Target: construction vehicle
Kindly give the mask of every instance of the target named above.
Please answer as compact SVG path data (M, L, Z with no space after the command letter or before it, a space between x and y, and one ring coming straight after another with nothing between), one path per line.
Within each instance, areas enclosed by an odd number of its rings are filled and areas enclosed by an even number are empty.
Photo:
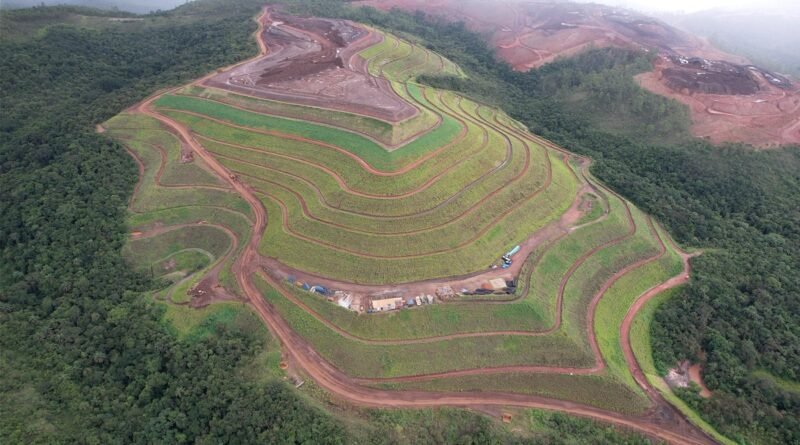
M501 267L504 269L510 268L509 267L513 264L513 260L510 258L521 250L521 246L517 245L508 252L501 257L501 259L503 263Z

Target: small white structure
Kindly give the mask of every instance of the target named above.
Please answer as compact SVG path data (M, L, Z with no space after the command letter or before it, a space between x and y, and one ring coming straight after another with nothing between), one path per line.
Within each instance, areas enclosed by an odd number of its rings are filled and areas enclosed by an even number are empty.
M350 309L352 304L353 299L351 294L347 294L342 298L340 298L337 302L338 305L346 309Z
M383 311L392 310L396 309L402 305L402 298L397 297L382 299L374 300L373 299L371 303L374 310L379 311Z

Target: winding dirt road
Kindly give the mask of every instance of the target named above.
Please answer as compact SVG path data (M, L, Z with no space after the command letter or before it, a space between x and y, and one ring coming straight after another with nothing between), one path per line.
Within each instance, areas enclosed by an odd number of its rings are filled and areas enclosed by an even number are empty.
M561 411L574 415L600 420L676 444L710 444L714 441L692 426L676 411L664 402L645 380L637 379L657 405L645 416L628 416L575 403L527 395L495 392L461 392L387 391L363 386L356 380L344 374L323 358L285 322L265 300L253 283L253 275L258 272L260 259L257 248L267 224L267 212L253 189L242 183L193 137L186 127L170 118L153 110L152 103L168 91L152 96L135 107L134 111L155 118L174 131L212 171L229 184L251 207L254 213L253 230L233 268L237 282L253 307L282 345L293 364L300 368L322 388L338 398L358 405L381 408L413 408L443 406L474 408L489 406L513 406ZM655 288L638 299L626 318L632 319L638 309L651 297L665 288L682 284L688 276L688 260L685 274ZM268 48L262 37L265 24L269 17L269 12L266 8L258 20L259 28L256 34L260 50L259 58L267 54ZM622 326L624 350L630 351L629 323ZM626 358L633 373L639 368L634 357L626 352ZM195 82L199 83L217 72Z

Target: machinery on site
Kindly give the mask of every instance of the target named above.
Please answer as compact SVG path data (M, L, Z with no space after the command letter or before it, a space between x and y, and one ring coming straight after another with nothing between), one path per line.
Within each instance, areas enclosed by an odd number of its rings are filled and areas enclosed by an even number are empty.
M501 259L503 263L501 267L505 269L509 268L512 265L513 261L511 257L520 251L521 247L517 245L508 252L501 257Z

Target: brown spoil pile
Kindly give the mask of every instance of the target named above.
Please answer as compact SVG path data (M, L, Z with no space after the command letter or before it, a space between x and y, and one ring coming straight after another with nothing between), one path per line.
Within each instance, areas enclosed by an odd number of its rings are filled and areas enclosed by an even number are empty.
M289 60L285 60L266 68L260 75L256 85L265 85L286 80L300 79L333 68L345 68L339 53L348 43L340 32L342 22L335 22L319 19L303 19L295 17L276 17L276 20L280 20L296 29L305 31L313 43L319 46L313 51L309 51ZM273 26L265 31L270 45L275 44L284 47L293 44L297 36L284 30L285 27ZM359 29L351 34L356 39L367 33Z
M754 75L747 67L722 61L715 61L699 58L685 58L678 56L669 56L673 66L663 69L663 80L667 86L676 91L681 91L685 94L697 93L716 94L751 95L759 91L759 86Z

